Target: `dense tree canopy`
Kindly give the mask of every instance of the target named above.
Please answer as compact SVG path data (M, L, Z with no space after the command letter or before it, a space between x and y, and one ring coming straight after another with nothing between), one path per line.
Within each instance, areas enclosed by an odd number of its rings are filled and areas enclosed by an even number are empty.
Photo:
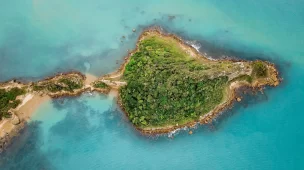
M192 58L183 50L174 44L157 37L150 37L140 42L138 52L132 55L130 61L127 65L125 70L123 79L127 82L127 85L120 89L120 96L125 110L134 124L141 127L151 127L167 125L174 125L177 123L184 123L190 120L197 120L202 115L207 113L220 103L223 99L224 89L228 81L228 77L222 76L212 78L204 73L210 68L207 64L203 64L197 59Z

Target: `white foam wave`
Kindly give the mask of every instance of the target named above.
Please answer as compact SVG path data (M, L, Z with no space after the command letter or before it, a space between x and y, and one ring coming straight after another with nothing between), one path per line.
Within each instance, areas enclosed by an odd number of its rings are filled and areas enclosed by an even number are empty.
M194 48L199 52L200 47L201 49L201 44L196 41L186 41L186 43Z

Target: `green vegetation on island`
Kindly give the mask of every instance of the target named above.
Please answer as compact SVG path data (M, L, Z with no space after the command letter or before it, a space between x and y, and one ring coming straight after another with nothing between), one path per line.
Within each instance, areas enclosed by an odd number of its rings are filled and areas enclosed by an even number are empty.
M111 90L119 90L119 104L126 113L131 122L144 133L165 133L177 128L190 125L188 123L199 122L207 122L213 118L217 113L228 106L231 101L235 99L234 90L240 86L245 85L252 87L260 87L266 85L271 85L275 86L279 84L279 80L277 71L271 63L259 61L210 60L196 52L193 48L183 43L179 38L172 35L165 35L158 31L152 30L143 33L137 44L137 49L131 53L129 57L125 58L126 62L121 66L119 70L113 73L102 77L93 82L87 81L85 76L77 72L63 73L46 79L41 81L24 84L14 81L0 84L0 120L4 117L9 117L11 112L17 111L17 108L25 99L28 94L35 95L47 95L51 97L74 96L80 94L85 91L97 91L103 93L107 93Z
M128 84L120 89L120 94L124 108L132 122L136 125L143 127L148 126L160 126L179 123L184 123L190 120L197 120L203 114L207 113L222 101L224 88L227 87L228 77L224 75L212 78L207 74L209 70L220 65L215 65L203 64L198 60L190 56L173 42L169 42L157 37L152 37L140 42L138 52L131 56L130 62L126 66L123 78Z
M25 96L30 93L41 94L41 95L46 94L52 96L52 97L61 96L65 94L71 94L69 95L75 94L79 91L84 87L84 81L85 77L81 74L72 72L73 73L62 74L40 81L36 82L32 82L28 84L24 84L13 81L6 83L0 84L0 121L4 117L9 117L11 113L14 113L16 108L21 104Z
M257 61L252 63L253 67L253 76L259 77L263 77L267 76L267 68L265 64L261 61Z
M17 107L21 104L26 95L31 94L29 93L43 95L45 94L54 97L62 96L67 95L76 95L81 93L84 88L84 84L85 76L77 72L70 72L72 73L60 74L46 79L41 81L28 83L29 84L23 84L15 81L11 81L6 83L0 83L0 121L4 117L8 117L15 112Z
M53 93L61 92L63 91L72 92L75 90L80 89L82 88L84 84L82 76L75 74L76 75L70 74L72 75L63 75L49 80L45 80L40 82L37 82L33 84L33 90L36 91L47 91Z
M1 121L2 117L8 117L10 116L9 111L11 109L13 109L17 107L21 102L21 101L17 99L16 100L17 96L25 94L26 92L25 90L20 88L15 87L9 90L4 89L0 89L0 119Z
M144 38L138 42L138 49L130 57L130 61L126 64L122 80L128 84L120 88L120 98L122 106L133 124L141 129L145 128L162 127L180 125L199 120L200 117L208 113L227 100L229 91L229 87L232 82L241 81L251 84L255 80L260 77L265 77L268 71L267 66L262 61L248 62L244 62L225 60L213 61L199 55L190 50L190 48L170 36L159 36L159 34L153 34L146 33Z
M111 86L107 84L101 80L97 80L92 83L93 91L97 91L103 93L109 93L111 89Z
M94 81L93 87L96 88L105 89L109 89L110 87L106 84L105 83L100 81L96 81L95 83Z

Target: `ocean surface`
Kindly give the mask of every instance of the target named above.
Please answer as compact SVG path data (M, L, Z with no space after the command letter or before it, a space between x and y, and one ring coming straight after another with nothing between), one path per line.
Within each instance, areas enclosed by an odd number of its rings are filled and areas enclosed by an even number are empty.
M304 116L303 112L304 94L304 0L153 0L149 1L133 0L22 0L0 0L0 82L16 78L26 81L37 80L61 71L77 70L99 76L113 71L118 68L129 48L133 49L141 30L151 26L161 26L165 31L179 35L203 53L207 53L210 57L219 58L227 56L250 60L257 59L269 60L277 65L284 80L280 86L275 88L266 88L263 94L246 95L241 103L236 104L210 125L200 126L194 130L194 135L188 135L187 130L181 131L170 138L166 136L154 137L145 137L136 132L116 105L114 97L97 94L84 94L80 97L58 99L44 103L35 113L31 121L4 154L0 155L0 170L70 170L96 170L118 169L135 170L186 169L235 170L254 169L263 170L283 170L304 169ZM136 29L135 34L131 29Z

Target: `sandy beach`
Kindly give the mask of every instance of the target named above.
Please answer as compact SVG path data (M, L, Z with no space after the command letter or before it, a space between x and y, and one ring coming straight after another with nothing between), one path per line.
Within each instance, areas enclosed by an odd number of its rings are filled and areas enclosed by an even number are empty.
M18 109L16 113L17 113L17 115L20 119L28 121L31 117L37 108L43 103L51 99L50 97L46 95L42 96L38 95L32 95L31 99L27 100L26 99L28 98L25 98L26 102L25 100L26 103L22 103Z
M20 120L24 120L26 121L30 120L31 117L37 108L43 103L51 99L52 98L47 95L43 95L43 96L36 94L28 94L23 98L22 103L15 109L17 110L16 113ZM85 86L86 86L90 85L93 81L97 80L97 77L93 75L89 74L86 74Z
M1 129L0 133L0 137L2 137L6 135L7 134L11 134L14 129L18 126L19 126L19 123L18 124L14 123L18 119L20 120L16 122L19 122L29 121L31 117L37 108L43 103L51 99L49 96L42 96L35 94L29 94L25 96L22 102L16 109L16 115L13 115L12 118L7 119L3 119L0 123L0 129Z
M11 142L11 141L13 137L18 135L20 131L30 119L35 112L36 109L43 103L51 99L50 97L46 95L42 96L37 94L28 94L25 96L23 96L22 102L15 110L15 114L13 114L11 118L6 118L0 121L0 154Z

